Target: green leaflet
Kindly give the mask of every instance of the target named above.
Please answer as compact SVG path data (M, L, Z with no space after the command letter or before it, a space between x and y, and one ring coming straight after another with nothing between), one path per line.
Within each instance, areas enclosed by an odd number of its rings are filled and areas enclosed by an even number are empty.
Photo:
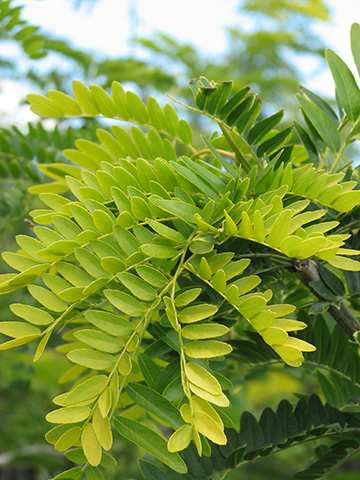
M214 288L218 291L222 293L225 291L226 287L226 275L224 271L224 270L219 269L211 279L211 283Z
M309 100L304 97L300 95L296 95L297 100L309 118L314 127L317 131L327 146L335 153L340 149L340 135L336 127L332 121L327 114L316 105Z
M34 113L36 113L43 117L58 118L62 117L64 114L64 109L55 102L48 98L41 95L34 94L30 94L26 96L26 97L29 102L32 106L31 109L34 109Z
M89 480L104 480L104 478L102 474L98 468L93 466L89 465L86 470L86 479Z
M93 348L102 352L112 353L116 353L120 351L124 345L124 341L116 337L100 331L95 329L85 329L83 330L79 330L74 333L75 338L81 342Z
M128 294L120 291L114 290L105 290L104 294L111 304L120 310L129 315L134 316L143 316L146 310L145 306Z
M150 121L156 128L160 130L164 130L165 128L165 124L164 113L162 109L155 98L151 96L149 96L147 100L147 110L149 117Z
M160 369L156 363L147 355L143 351L138 357L138 361L139 367L144 378L147 384L151 388L153 388L156 380L160 373Z
M187 305L194 301L199 296L201 292L201 288L195 288L187 290L186 290L177 295L175 299L175 305L178 307L186 306Z
M198 176L194 172L182 165L177 162L171 162L171 164L176 171L181 175L192 183L196 187L206 195L210 198L216 201L218 200L218 195L214 192L212 188L209 187L207 183L206 183Z
M350 70L345 63L334 51L327 49L326 52L326 59L331 70L336 86L337 91L342 105L347 115L352 123L356 122L360 115L360 91L357 85L354 77Z
M238 308L241 314L246 318L250 318L258 313L263 310L266 305L266 299L259 294L249 294L243 296L240 300L238 304Z
M156 200L155 203L160 207L166 211L182 219L186 222L190 224L195 225L194 215L197 214L201 215L201 211L196 207L194 206L176 199L171 200Z
M0 322L0 333L16 339L27 336L40 336L41 330L35 326L28 323L13 321L15 322L6 321L4 322Z
M14 314L35 325L47 325L51 324L54 320L52 316L47 312L41 309L29 305L15 304L11 304L10 308Z
M200 304L198 305L190 306L178 312L179 321L182 323L192 323L197 322L215 314L218 309L215 305L211 304Z
M131 292L134 295L142 300L149 301L153 300L157 297L157 292L146 282L140 278L132 274L128 273L120 273L116 275L120 280Z
M67 308L67 304L56 295L48 290L42 287L35 285L28 285L28 289L31 295L41 304L48 309L55 312L64 312Z
M27 335L7 341L1 344L0 345L0 351L10 349L19 346L24 345L30 342L35 339L39 338L40 334L36 334L34 335Z
M353 23L351 27L351 48L353 56L358 72L360 72L360 57L358 48L359 44L360 32L360 27L359 23Z
M204 323L193 325L187 325L181 329L181 333L184 338L191 340L197 340L211 338L215 338L224 335L229 332L229 328L224 325L219 324L215 323Z
M179 253L175 248L161 245L149 244L145 244L140 247L140 250L146 255L150 257L162 259L169 259L174 257L178 255Z
M90 90L83 84L79 81L74 80L72 85L75 97L77 101L82 108L85 112L91 115L97 115L99 112L97 107L92 97Z
M160 460L174 470L180 473L187 473L187 468L184 462L179 455L168 451L166 441L151 429L133 420L121 417L116 417L114 421L115 429L123 436L137 445L147 450L151 454Z
M92 85L90 88L91 95L98 109L103 115L111 118L117 115L116 108L114 103L112 100L102 87L97 85Z
M80 264L92 277L96 278L107 277L108 273L101 266L100 261L98 257L85 248L77 248L75 251L75 256Z
M182 244L182 243L186 243L186 239L181 233L176 230L173 229L162 223L156 221L149 218L146 219L147 222L152 228L155 232L164 237L175 242Z
M118 372L122 375L126 377L127 376L131 373L132 367L132 363L130 355L126 352L124 352L121 357L118 366Z
M360 192L357 190L353 191L342 193L340 195L335 201L331 203L331 207L340 212L346 212L351 210L359 203L360 199Z
M180 427L183 423L181 416L176 407L164 397L154 390L141 384L130 383L127 387L127 392L131 399L140 406L161 419L175 429Z
M279 247L279 246L288 234L290 226L291 216L292 218L292 212L289 210L283 210L274 223L269 234L267 238L267 243L271 246L275 248Z
M274 128L281 120L284 115L284 111L279 111L271 116L264 119L256 123L250 130L248 134L248 140L250 144L255 144L260 142L264 138L266 134Z
M52 101L55 106L56 107L62 110L66 113L72 116L79 116L82 112L81 108L77 102L69 96L61 92L55 90L51 90L47 92L48 96Z
M168 280L165 275L158 270L150 266L146 265L141 265L136 267L136 271L141 278L142 278L149 283L149 284L154 286L160 288L164 287L168 282Z
M109 368L113 367L116 358L108 353L105 353L94 350L83 348L77 350L73 350L66 355L72 362L94 370L105 370Z
M37 262L26 256L10 252L3 252L2 255L4 261L15 270L20 271L26 270L28 268L37 265Z

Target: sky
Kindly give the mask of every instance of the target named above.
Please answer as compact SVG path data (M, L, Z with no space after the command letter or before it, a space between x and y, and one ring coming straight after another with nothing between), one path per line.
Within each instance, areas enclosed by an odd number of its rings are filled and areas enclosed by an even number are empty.
M180 40L191 43L206 55L217 56L227 49L227 36L224 28L239 25L239 14L237 10L240 0L100 0L91 8L85 6L73 11L73 0L19 0L18 4L24 5L22 16L32 24L37 25L61 38L71 39L74 46L116 57L140 52L129 40L134 35L148 37L158 30L170 34ZM360 0L326 0L332 11L332 20L330 24L313 24L313 31L321 35L327 45L335 50L356 73L351 54L349 37L350 27L354 21L360 22ZM318 75L308 76L306 86L311 89L327 95L333 95L334 85L329 71L325 71ZM8 82L0 98L2 102L16 101L16 97L25 93L17 90L17 94L8 95L12 82ZM311 66L305 58L299 66L306 73L311 71Z
M136 35L147 37L157 31L168 33L183 41L190 42L206 54L215 56L225 51L227 47L227 38L225 28L239 24L238 0L98 0L92 8L84 6L76 11L72 9L73 0L21 0L25 7L22 15L34 24L40 24L46 29L61 37L71 38L76 46L101 52L111 56L127 55L134 47L128 42L131 36ZM328 24L315 24L312 29L324 38L326 44L337 51L340 56L352 66L352 59L349 38L350 26L355 21L360 22L360 0L326 0L332 12L332 22ZM311 79L318 88L326 93L332 92L333 84L323 80L332 78L325 75L317 80ZM129 12L133 20L129 22Z

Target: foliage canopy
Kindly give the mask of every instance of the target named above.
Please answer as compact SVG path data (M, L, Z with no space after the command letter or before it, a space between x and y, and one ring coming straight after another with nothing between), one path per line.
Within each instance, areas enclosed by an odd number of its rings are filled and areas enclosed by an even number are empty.
M198 138L187 120L180 119L171 102L162 107L153 96L144 101L114 80L110 94L100 86L73 81L73 97L54 89L43 95L27 95L33 112L44 118L113 118L112 130L97 128L97 140L77 137L74 148L64 149L62 161L39 163L39 171L51 180L29 188L44 204L32 212L31 234L17 236L18 252L3 252L3 259L16 272L0 275L0 293L6 294L26 286L32 299L27 303L13 303L10 308L19 320L0 322L0 333L8 337L0 346L0 351L36 342L34 361L38 361L57 335L56 350L68 358L69 368L59 381L70 386L53 400L56 408L45 417L54 426L46 435L47 441L77 466L54 477L66 479L102 479L101 469L117 464L109 452L113 443L113 430L156 458L158 463L139 461L144 479L212 478L216 471L222 479L235 468L298 444L321 441L318 458L297 474L297 478L320 478L360 450L360 435L358 409L360 364L357 337L359 322L351 309L358 308L360 256L358 231L360 194L358 174L344 159L344 152L360 135L360 91L352 73L336 53L328 49L326 57L336 85L338 112L317 95L303 87L297 97L305 122L282 127L283 111L264 117L260 98L246 86L233 92L233 81L210 81L203 76L190 82L195 104L183 106L215 123L214 133ZM269 368L281 362L290 367L315 370L325 403L316 395L301 395L295 406L283 399L275 411L266 407L258 421L249 411L242 414L239 433L227 412L233 390L230 370ZM360 25L354 24L351 32L352 52L360 72ZM132 125L129 130L117 124L118 120Z

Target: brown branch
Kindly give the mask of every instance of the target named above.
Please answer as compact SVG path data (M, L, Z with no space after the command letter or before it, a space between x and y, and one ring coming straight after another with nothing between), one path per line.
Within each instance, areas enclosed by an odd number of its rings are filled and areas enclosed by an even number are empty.
M354 340L354 333L360 331L360 322L352 313L348 307L342 302L340 302L339 307L333 305L329 305L328 312L345 332L351 340ZM293 263L296 274L300 280L320 301L326 302L327 301L311 288L310 282L315 281L321 281L317 268L316 263L310 259L301 260L295 259Z

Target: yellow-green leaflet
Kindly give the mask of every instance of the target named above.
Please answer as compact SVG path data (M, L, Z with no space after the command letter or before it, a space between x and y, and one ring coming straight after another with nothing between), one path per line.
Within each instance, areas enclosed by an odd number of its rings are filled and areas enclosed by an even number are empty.
M288 234L289 230L292 213L291 210L284 210L278 217L272 227L270 233L267 238L267 243L272 247L277 248Z
M222 429L218 424L218 423L214 421L212 417L211 417L205 413L199 412L194 413L194 425L198 431L215 443L220 445L224 445L227 443L227 439Z
M232 347L224 342L220 342L215 340L205 340L203 341L192 341L186 344L184 348L187 356L194 358L213 358L225 355L232 351Z
M181 406L180 411L182 417L185 423L191 423L191 409L189 404L187 403L186 403Z
M281 345L287 340L288 336L286 332L280 328L271 326L264 330L263 330L261 334L266 343L267 343L271 345Z
M42 287L35 285L28 285L28 289L31 295L41 304L45 307L52 311L59 312L61 313L67 309L68 305L56 295L48 290Z
M121 282L137 297L142 300L151 301L155 299L158 293L146 282L142 279L132 274L123 272L125 273L118 273L117 275Z
M342 269L340 270L355 271L360 271L360 262L353 260L349 258L343 257L339 255L335 255L334 257L329 260L328 259L328 263L337 268Z
M197 322L215 314L218 309L215 305L211 304L201 304L188 307L180 311L178 315L181 323L192 323Z
M229 332L229 328L224 325L214 322L212 323L203 323L191 325L187 325L181 329L181 333L183 337L192 340L197 340L211 338L215 338L223 335Z
M186 375L190 382L211 393L215 394L219 394L222 392L220 384L212 374L199 365L193 362L186 363L185 371Z
M184 450L189 444L191 440L192 433L192 429L191 425L183 425L173 433L168 442L168 448L169 452L175 452Z
M107 416L112 404L111 388L107 387L102 393L99 398L98 402L98 406L101 413L103 417Z
M86 380L78 385L69 393L64 401L64 405L74 405L90 398L92 398L101 393L107 384L108 378L106 375L97 375Z
M224 229L228 236L236 236L238 233L238 229L235 223L228 213L225 210L224 213L225 217L224 224Z
M222 293L225 291L226 287L226 275L224 271L225 270L219 269L211 279L211 283L216 290Z
M68 424L80 422L87 419L91 412L90 407L86 406L72 406L70 407L66 407L55 410L47 414L46 419L48 422L53 423Z
M175 299L175 305L178 307L182 307L187 305L195 300L199 296L201 292L201 288L194 288L185 291L177 295Z
M101 446L97 438L92 424L88 423L83 429L81 437L81 442L84 453L90 465L95 466L99 465L101 460L102 455L102 451Z
M92 419L93 428L95 432L97 438L101 446L106 450L110 450L112 443L112 433L110 424L109 420L107 416L103 417L101 413L99 408L96 408L93 415L93 421Z
M115 362L115 358L110 354L101 352L94 350L82 348L74 350L68 353L67 356L72 362L83 366L89 368L96 370L101 370L109 368L113 366Z
M223 431L224 426L222 421L219 415L213 407L205 400L195 395L191 397L191 406L194 413L204 413L211 417L218 425Z
M16 322L18 321L11 322L7 321L5 322L0 322L0 333L8 336L14 338L18 338L33 335L37 336L41 334L41 330L33 325L23 322Z
M74 427L65 432L61 436L56 442L54 446L55 450L62 452L63 451L67 450L73 446L77 443L81 435L81 428L79 427Z
M105 290L104 293L107 299L117 308L127 314L133 316L143 316L145 312L145 306L128 294L121 292L117 290Z
M123 318L119 315L104 311L96 310L91 310L85 313L85 318L93 325L97 327L103 331L116 336L124 336L129 334L133 331L134 327L129 321Z
M190 383L190 388L193 393L203 399L209 402L219 406L225 407L229 406L230 403L227 397L222 393L218 395L215 395L202 389L201 388L194 384Z
M116 353L120 351L124 345L124 341L120 338L116 337L100 331L96 329L85 329L76 331L74 334L75 338L84 343L100 351L110 353Z
M8 341L1 344L0 345L0 351L10 349L15 347L18 346L24 345L39 337L38 333L37 335L28 335L11 340Z
M131 372L132 367L132 363L130 355L126 352L125 351L122 355L120 360L118 364L118 370L121 375L126 376L130 374Z

